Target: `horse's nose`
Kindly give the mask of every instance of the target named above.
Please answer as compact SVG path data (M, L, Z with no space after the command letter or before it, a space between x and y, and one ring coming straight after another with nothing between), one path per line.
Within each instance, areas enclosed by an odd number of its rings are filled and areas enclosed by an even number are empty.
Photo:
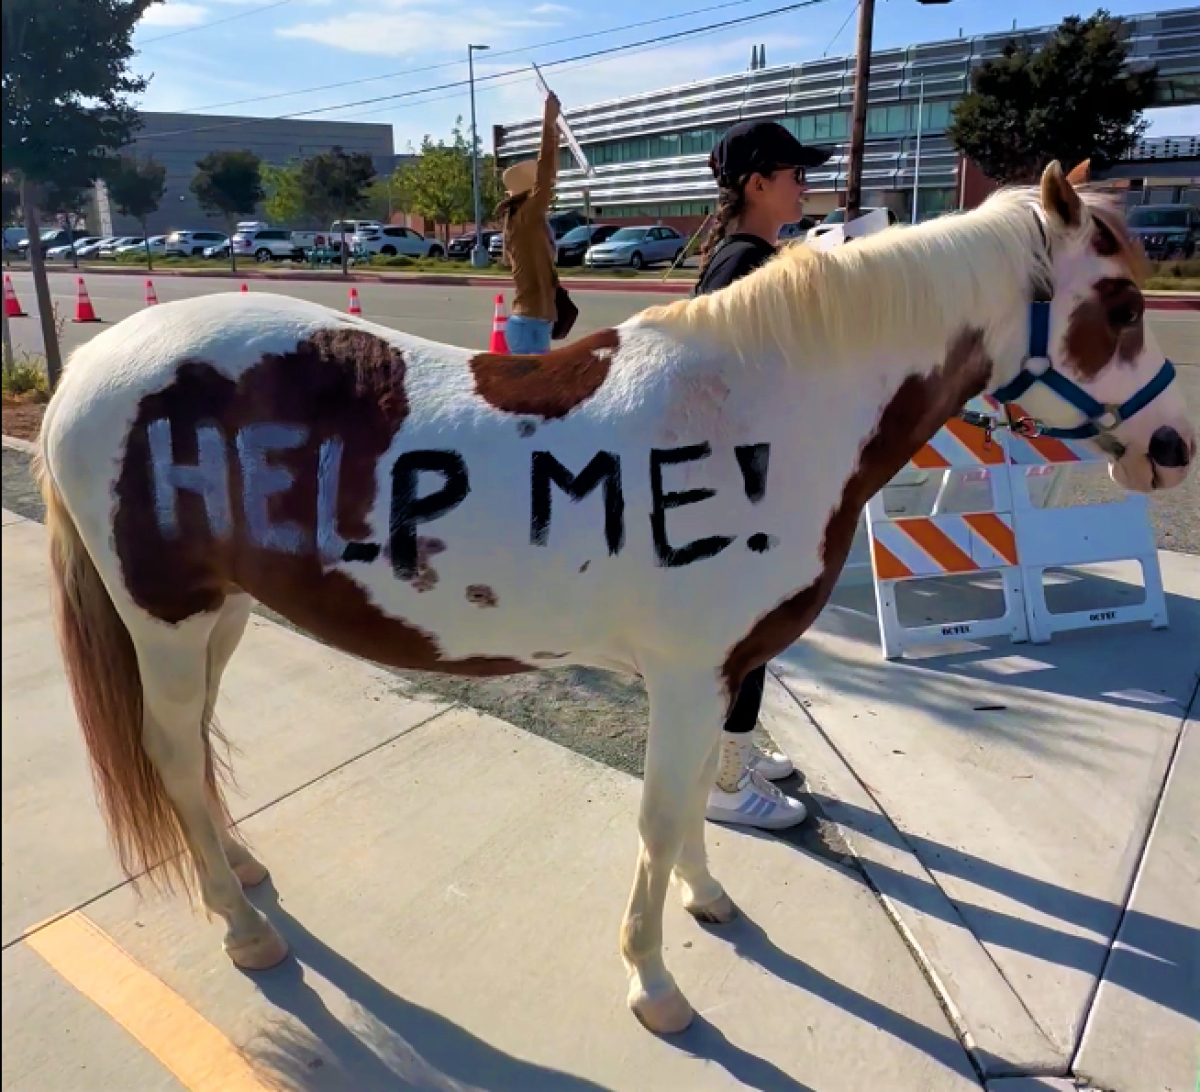
M1149 456L1154 463L1165 468L1183 468L1189 464L1191 456L1188 445L1184 439L1176 429L1164 425L1155 430L1149 442Z

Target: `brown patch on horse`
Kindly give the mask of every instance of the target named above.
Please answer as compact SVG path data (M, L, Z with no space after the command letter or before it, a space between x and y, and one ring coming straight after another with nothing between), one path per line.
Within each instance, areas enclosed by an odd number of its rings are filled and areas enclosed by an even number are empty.
M1095 253L1103 257L1116 257L1126 266L1130 279L1140 287L1150 273L1150 267L1141 244L1130 235L1122 218L1116 211L1099 204L1089 204L1088 208L1093 220L1092 246Z
M1144 323L1145 299L1133 281L1123 278L1103 278L1095 283L1092 293L1075 307L1068 321L1065 344L1068 361L1083 378L1093 378L1116 357L1127 363L1135 362L1144 347Z
M419 592L429 591L438 584L439 575L430 562L430 558L445 551L446 545L442 539L419 536L417 540L417 573L410 582L414 589Z
M494 608L499 606L499 598L494 589L487 585L474 584L467 587L465 595L468 602L483 608Z
M230 591L239 588L329 645L391 666L472 675L504 674L531 669L519 661L496 657L444 660L436 636L380 611L355 581L322 563L316 538L319 452L328 440L342 443L337 489L336 532L351 542L371 536L368 517L375 500L377 465L408 415L404 358L398 349L367 331L337 328L317 332L287 353L268 354L234 381L203 361L184 362L168 387L141 400L130 432L116 488L115 543L126 586L137 604L155 617L171 624L217 608ZM215 429L220 438L228 492L229 533L214 533L202 494L181 488L174 495L178 535L166 536L160 531L155 502L149 431L154 421L169 421L173 464L180 467L198 464L198 427ZM235 438L248 425L305 426L295 445L270 449L266 464L291 476L288 487L266 494L267 519L274 528L294 527L299 538L293 551L256 542L247 525L241 466ZM432 538L425 543L426 556L445 544Z
M883 411L872 435L861 448L858 464L844 486L841 500L826 524L822 547L822 572L815 581L763 616L731 649L720 672L732 699L748 672L778 655L805 632L825 606L848 556L858 520L869 499L891 480L908 462L969 399L985 390L994 364L985 350L982 330L965 330L950 343L943 364L928 376L911 375L903 381Z
M620 339L615 329L608 329L589 335L570 344L541 355L480 354L472 358L470 363L477 394L490 405L503 412L519 415L540 417L544 421L561 419L596 393L607 378Z

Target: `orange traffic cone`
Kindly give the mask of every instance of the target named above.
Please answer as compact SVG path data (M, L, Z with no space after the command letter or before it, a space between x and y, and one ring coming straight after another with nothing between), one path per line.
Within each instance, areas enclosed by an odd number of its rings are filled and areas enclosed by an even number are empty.
M240 293L248 293L249 291L248 286L246 282L242 282L240 289Z
M494 353L508 354L509 350L506 338L507 319L504 306L504 298L502 293L496 296L493 325L489 345L489 352Z
M15 292L10 276L6 274L4 278L4 315L9 318L22 317L27 317L27 313L23 311Z
M352 285L349 290L349 304L348 313L352 315L361 315L362 313L357 289Z
M78 323L97 322L101 321L96 314L89 298L83 278L77 278L78 288L77 303L73 322Z
M157 305L159 302L151 279L146 279L145 294L145 306Z

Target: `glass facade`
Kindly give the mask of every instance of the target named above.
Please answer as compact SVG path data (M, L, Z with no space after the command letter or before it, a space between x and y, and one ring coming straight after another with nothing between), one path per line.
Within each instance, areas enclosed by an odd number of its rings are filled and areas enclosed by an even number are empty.
M666 217L706 216L714 209L715 201L693 201L691 202L672 202L623 205L599 206L593 209L593 217L598 220L625 219L655 220Z
M618 140L583 143L584 152L594 166L675 158L692 155L707 155L724 132L724 127L706 127L671 133L634 137ZM849 139L851 116L849 109L827 112L783 117L782 122L801 142L814 143L843 141ZM871 107L867 119L867 137L893 137L916 134L917 103ZM924 103L922 129L924 135L941 134L949 124L954 104L951 100ZM560 152L560 170L573 170L576 166L571 150L564 147ZM502 157L502 169L521 157Z

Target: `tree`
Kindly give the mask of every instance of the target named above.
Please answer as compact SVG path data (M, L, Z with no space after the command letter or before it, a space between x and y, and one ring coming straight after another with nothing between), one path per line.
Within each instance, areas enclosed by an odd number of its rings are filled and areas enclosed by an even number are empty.
M474 218L470 146L462 130L461 116L456 122L450 143L439 140L435 143L429 134L423 139L418 160L405 166L400 172L403 186L410 195L412 210L442 226L444 241L448 242L449 226L453 223L463 223ZM484 210L489 213L496 202L489 206L484 202ZM483 179L483 167L481 163L481 191Z
M375 176L374 164L370 156L364 153L346 153L336 145L331 151L308 158L299 165L299 181L305 209L326 224L331 224L334 219L344 220L348 213L359 211L367 201L369 187ZM342 272L347 273L348 255L344 244L341 248Z
M134 217L139 221L143 232L149 270L153 270L152 257L147 229L147 218L159 208L166 188L166 167L152 158L139 160L131 156L123 156L115 167L108 173L107 182L110 198L120 213Z
M1087 158L1113 161L1122 157L1147 128L1141 112L1152 103L1157 74L1153 67L1130 67L1121 22L1102 10L1087 19L1069 15L1042 48L1035 51L1025 42L1009 41L998 59L984 62L972 75L972 90L957 105L947 135L958 151L975 161L990 178L1003 183L1033 183L1050 161L1057 158L1068 171Z
M230 239L231 270L236 272L236 256L231 242L237 217L252 215L264 195L261 176L261 159L249 150L211 152L196 163L197 172L189 185L199 204L208 212L224 216Z
M32 188L35 205L44 213L52 214L68 228L75 229L84 218L94 193L94 180L87 176L91 173L87 162L75 160L64 165L62 172L54 181ZM78 258L72 247L71 255L73 268L78 268Z
M267 218L273 223L298 224L306 215L302 189L300 183L300 163L290 161L287 165L279 166L264 163L261 167L262 186L265 196L263 205Z
M108 157L128 142L140 122L128 96L144 92L148 81L131 73L128 66L134 51L130 40L135 26L153 0L4 0L2 15L2 150L4 169L18 173L25 224L31 242L30 258L51 386L56 385L62 367L43 257L37 245L39 223L34 188L63 176L98 178Z

